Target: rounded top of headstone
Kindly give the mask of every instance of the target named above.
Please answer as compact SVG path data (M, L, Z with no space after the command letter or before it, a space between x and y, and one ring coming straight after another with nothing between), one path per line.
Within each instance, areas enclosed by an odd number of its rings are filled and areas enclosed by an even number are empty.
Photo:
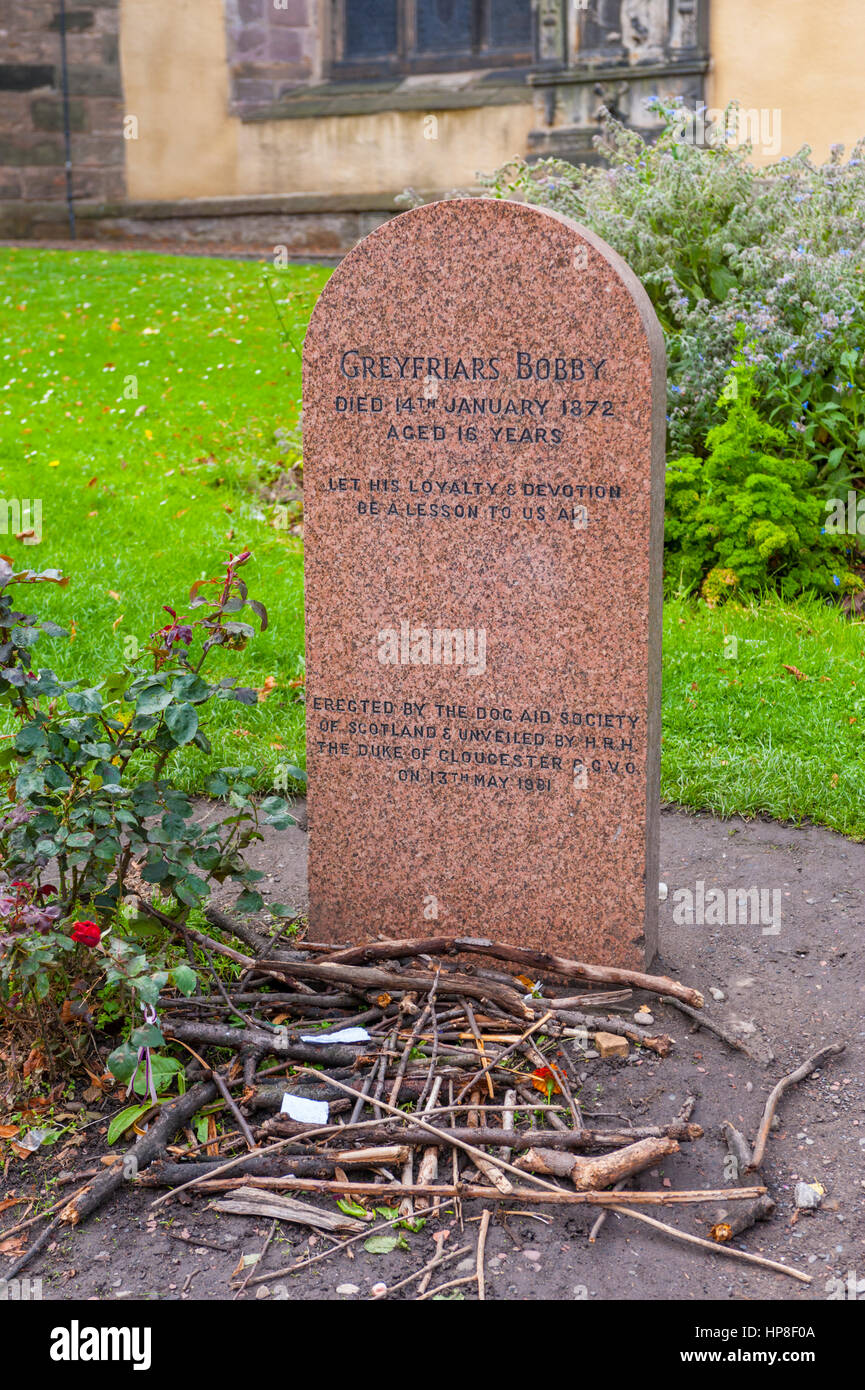
M336 314L394 327L414 316L438 308L446 321L459 315L469 324L485 305L506 311L512 328L522 302L527 313L537 313L540 297L548 323L559 314L572 331L575 318L620 318L623 314L630 333L642 327L655 371L663 368L665 351L662 332L647 293L627 263L597 235L564 214L526 203L488 197L468 197L431 202L391 218L360 241L342 260L319 297L307 330L306 351L314 351L319 337L326 337Z

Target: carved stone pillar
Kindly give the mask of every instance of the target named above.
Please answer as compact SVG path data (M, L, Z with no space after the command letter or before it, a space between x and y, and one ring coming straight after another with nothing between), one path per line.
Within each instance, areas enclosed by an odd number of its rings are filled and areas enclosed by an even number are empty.
M657 116L647 108L648 99L681 97L691 108L702 101L709 62L708 35L708 0L537 0L536 62L530 78L535 93L536 125L529 136L529 158L553 156L590 164L598 159L592 142L600 127L603 108L650 139L660 126Z

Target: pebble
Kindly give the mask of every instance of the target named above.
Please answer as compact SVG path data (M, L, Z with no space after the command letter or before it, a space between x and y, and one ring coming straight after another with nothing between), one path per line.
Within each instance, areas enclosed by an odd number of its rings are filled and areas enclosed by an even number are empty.
M371 1289L371 1295L375 1298L381 1298L387 1291L387 1285L383 1282L376 1282Z
M655 1021L654 1017L651 1013L643 1011L639 1011L634 1014L634 1022L641 1026L649 1026L653 1025Z
M716 987L710 987L709 991L713 998L717 1002L723 1002L726 997L723 991Z
M335 1292L339 1295L351 1296L358 1294L360 1291L359 1286L349 1283L338 1285Z
M256 1291L255 1297L260 1300L268 1298L270 1295L270 1290L268 1285L260 1285Z
M476 1270L476 1260L474 1256L470 1256L457 1263L455 1272L457 1276L471 1273Z
M805 1210L815 1210L820 1206L822 1195L811 1185L800 1181L794 1188L794 1200L797 1208Z
M522 1251L525 1259L533 1263L539 1263L541 1259L541 1253L533 1250Z

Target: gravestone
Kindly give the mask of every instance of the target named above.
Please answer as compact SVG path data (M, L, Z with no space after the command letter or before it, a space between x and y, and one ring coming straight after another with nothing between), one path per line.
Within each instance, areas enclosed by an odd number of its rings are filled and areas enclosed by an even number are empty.
M347 940L440 935L483 936L634 969L650 961L656 950L660 713L661 572L663 531L664 359L661 333L645 292L627 266L593 234L561 216L518 203L485 198L441 201L398 216L361 241L337 268L317 303L304 344L304 390L309 876L311 939Z

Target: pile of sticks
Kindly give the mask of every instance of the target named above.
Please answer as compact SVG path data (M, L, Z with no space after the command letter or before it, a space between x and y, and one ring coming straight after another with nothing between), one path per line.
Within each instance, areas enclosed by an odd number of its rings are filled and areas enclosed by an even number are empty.
M634 1048L664 1058L675 1045L671 1037L640 1022L634 993L650 994L697 1019L704 1003L700 992L667 978L600 966L487 940L441 936L345 948L305 941L281 947L249 925L209 908L210 935L176 923L142 899L142 909L182 936L191 955L197 946L211 966L214 989L166 1005L160 1019L163 1036L191 1053L196 1082L181 1099L160 1108L126 1156L63 1206L37 1247L56 1225L77 1225L125 1181L168 1189L153 1204L158 1207L191 1188L208 1195L231 1194L226 1210L279 1213L279 1202L302 1209L280 1193L329 1193L371 1213L382 1200L399 1210L395 1221L434 1217L445 1207L461 1217L463 1201L486 1201L480 1232L485 1237L491 1208L588 1205L599 1209L593 1241L609 1209L693 1244L808 1281L808 1275L729 1246L727 1232L704 1240L658 1221L636 1208L708 1203L749 1212L750 1221L726 1223L737 1233L772 1210L758 1181L716 1190L628 1188L629 1181L703 1136L691 1097L677 1115L658 1125L605 1127L580 1104L587 1069L623 1064L605 1058ZM228 1122L198 1143L188 1125L202 1109ZM230 984L215 963L220 955L241 967ZM419 1298L432 1292L426 1268L419 1272ZM206 1058L228 1048L233 1059L216 1066ZM483 1251L479 1235L478 1290L483 1297ZM319 1102L313 1121L298 1107ZM328 1040L351 1029L354 1040ZM363 1235L385 1228L363 1225Z

